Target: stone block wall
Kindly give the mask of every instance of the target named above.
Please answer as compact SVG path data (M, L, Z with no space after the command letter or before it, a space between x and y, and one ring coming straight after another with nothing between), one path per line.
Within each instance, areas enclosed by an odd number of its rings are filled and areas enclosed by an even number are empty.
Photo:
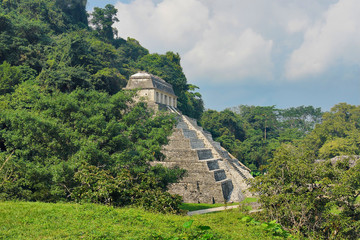
M245 180L251 174L241 173L245 169L238 170L235 163L229 163L230 159L225 159L221 156L230 156L222 152L219 152L220 144L212 140L211 135L204 132L202 128L196 125L196 121L185 116L181 115L179 118L180 120L172 135L170 136L168 145L164 146L162 152L166 157L164 161L160 162L154 162L151 164L162 164L167 167L179 167L188 171L186 176L177 183L171 185L169 189L169 193L180 194L183 198L184 202L193 203L223 203L226 201L240 201L246 195L241 191L248 187ZM234 167L229 166L234 165Z

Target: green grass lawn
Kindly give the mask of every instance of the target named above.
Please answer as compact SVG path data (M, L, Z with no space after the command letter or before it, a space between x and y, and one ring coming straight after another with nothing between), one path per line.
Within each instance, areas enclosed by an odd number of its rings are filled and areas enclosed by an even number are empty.
M252 197L253 198L249 197L247 198L246 198L241 202L244 203L248 203L257 202L258 200L258 198Z
M250 225L242 221L243 215L236 209L210 214L191 216L169 215L154 213L135 208L116 208L92 204L43 203L33 202L0 202L0 239L175 239L272 239L277 238L270 233L263 230L260 226Z

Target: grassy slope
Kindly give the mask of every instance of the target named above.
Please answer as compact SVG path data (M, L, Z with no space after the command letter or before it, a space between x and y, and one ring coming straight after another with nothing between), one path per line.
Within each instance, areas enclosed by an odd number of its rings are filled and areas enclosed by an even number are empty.
M211 227L210 233L216 237L215 239L274 239L274 236L262 230L259 226L247 225L240 220L242 216L237 210L231 210L212 214L200 215L191 217L187 216L169 215L157 214L134 208L115 208L91 204L64 204L17 202L0 202L0 239L178 239L175 237L182 237L189 236L197 230L199 226L206 225ZM188 229L183 228L183 224L192 219L194 220L193 225Z

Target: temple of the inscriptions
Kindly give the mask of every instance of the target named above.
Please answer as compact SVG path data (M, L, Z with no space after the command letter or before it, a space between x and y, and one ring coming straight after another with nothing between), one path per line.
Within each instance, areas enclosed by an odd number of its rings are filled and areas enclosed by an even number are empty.
M196 120L182 114L177 110L177 97L174 92L171 84L156 76L145 72L140 72L131 76L125 89L138 89L138 99L142 99L148 101L148 106L157 109L164 109L172 112L177 115L178 122L171 135L168 144L162 148L162 152L166 158L162 161L151 162L152 165L160 164L172 168L177 167L187 170L186 175L178 182L170 185L168 190L170 193L177 194L183 197L184 202L193 203L213 203L238 202L251 195L247 190L249 187L249 181L252 177L249 169L227 151L217 142L213 140L211 134L198 125Z
M170 106L176 108L177 106L177 97L174 92L172 85L160 78L151 74L144 72L138 72L130 77L130 78L125 89L138 89L138 98L146 100L151 107L162 105Z

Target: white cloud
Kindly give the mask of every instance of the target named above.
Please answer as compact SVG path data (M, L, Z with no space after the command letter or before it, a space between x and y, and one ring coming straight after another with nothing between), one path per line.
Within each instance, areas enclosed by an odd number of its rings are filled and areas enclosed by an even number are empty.
M305 30L306 30L309 25L309 20L305 17L301 19L300 18L296 19L290 20L287 25L287 29L289 33L294 33L301 32Z
M120 2L115 5L118 10L118 17L121 21L115 25L118 29L121 37L133 37L152 52L163 53L167 51L179 52L182 57L182 66L190 82L205 80L215 82L271 81L276 82L297 79L303 80L306 76L323 72L339 61L348 64L358 64L360 56L360 29L359 0L275 0L271 1L265 0L135 0L125 4Z
M130 36L140 41L142 45L150 49L151 52L165 52L169 50L183 52L192 47L193 43L198 41L202 34L202 31L206 26L208 18L208 10L199 0L166 0L157 4L150 0L136 0L128 4L119 3L115 5L118 10L118 17L121 21L115 24L121 35Z
M250 29L246 29L239 33L226 34L220 25L208 30L204 35L205 40L197 43L191 51L187 52L184 56L184 66L189 72L190 77L197 79L203 76L213 81L223 82L238 81L247 77L263 77L267 79L271 78L272 63L271 58L272 40L266 40L259 34Z
M305 31L304 40L301 46L292 53L286 67L286 76L291 79L296 79L316 74L320 74L336 64L340 64L359 65L360 63L360 1L356 0L342 0L330 6L328 10L312 25Z
M267 80L271 78L272 65L271 58L272 40L266 40L261 34L245 23L251 22L254 27L258 23L258 19L249 12L256 9L256 4L251 4L246 7L234 0L216 1L192 0L166 0L156 3L150 0L136 0L128 4L118 3L116 5L120 22L115 25L118 29L121 37L130 36L136 38L144 46L152 52L164 53L168 50L178 52L182 55L182 64L187 77L195 77L200 79L202 74L207 74L207 78L216 81L233 81L248 77L263 77Z

